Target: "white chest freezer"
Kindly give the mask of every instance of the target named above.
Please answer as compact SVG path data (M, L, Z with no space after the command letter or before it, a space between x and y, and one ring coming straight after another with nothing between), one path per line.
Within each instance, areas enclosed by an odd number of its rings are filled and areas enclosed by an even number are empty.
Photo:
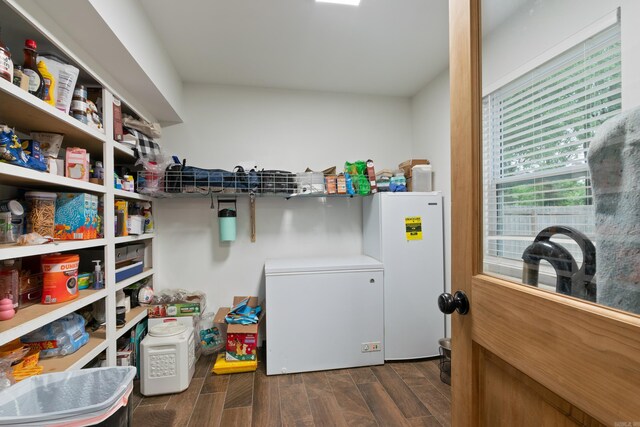
M268 375L344 368L384 364L383 333L383 267L381 262L367 256L360 256L286 259L270 259L265 262L265 272L267 371Z

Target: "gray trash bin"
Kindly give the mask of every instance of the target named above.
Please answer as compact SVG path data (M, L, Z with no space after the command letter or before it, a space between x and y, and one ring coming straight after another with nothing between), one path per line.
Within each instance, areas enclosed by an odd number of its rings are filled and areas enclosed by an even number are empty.
M136 374L136 367L108 367L41 375L28 378L0 392L0 426L63 426L67 427L91 425L114 426L125 426L130 424L130 413L128 400L133 388L133 380Z

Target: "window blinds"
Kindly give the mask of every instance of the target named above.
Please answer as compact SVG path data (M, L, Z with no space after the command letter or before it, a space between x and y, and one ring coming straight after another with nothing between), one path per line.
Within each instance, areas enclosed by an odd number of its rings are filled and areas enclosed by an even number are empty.
M548 62L486 96L483 100L483 121L484 245L485 271L493 271L521 278L521 254L541 229L551 225L565 225L577 228L593 239L595 224L590 182L586 158L590 142L601 123L621 111L621 72L620 25L616 24L572 48ZM578 248L566 242L566 247L573 252L578 262ZM514 267L508 272L499 266Z

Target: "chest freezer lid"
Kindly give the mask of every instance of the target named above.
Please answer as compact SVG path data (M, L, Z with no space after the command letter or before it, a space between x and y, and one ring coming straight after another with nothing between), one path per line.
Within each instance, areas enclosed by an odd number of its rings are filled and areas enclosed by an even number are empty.
M265 263L265 275L274 275L292 273L310 273L317 272L358 270L379 271L383 270L383 264L379 261L373 258L362 255L355 255L357 256L327 257L289 258L281 259L267 259Z

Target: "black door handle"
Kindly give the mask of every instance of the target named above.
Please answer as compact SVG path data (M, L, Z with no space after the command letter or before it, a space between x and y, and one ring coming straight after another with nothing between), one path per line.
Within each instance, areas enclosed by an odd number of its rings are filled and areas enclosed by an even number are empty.
M464 292L459 290L453 295L449 293L442 293L438 298L438 306L441 312L445 314L451 314L455 311L462 315L468 314L469 310L469 302L467 297Z

